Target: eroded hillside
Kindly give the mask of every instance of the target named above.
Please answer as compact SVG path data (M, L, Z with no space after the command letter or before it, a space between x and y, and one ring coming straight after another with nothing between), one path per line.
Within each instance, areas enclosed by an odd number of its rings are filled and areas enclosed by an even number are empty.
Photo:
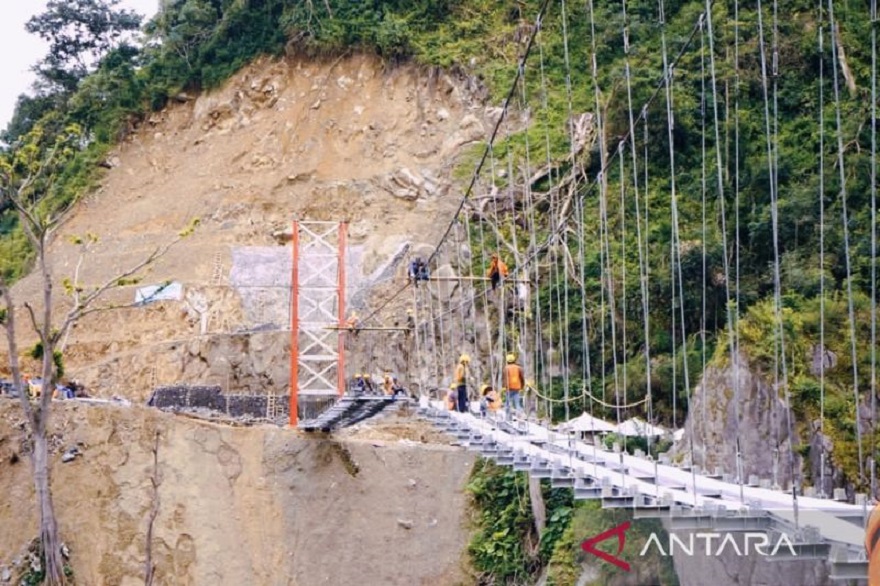
M143 585L151 511L156 510L151 542L156 584L196 585L201 584L310 586L320 584L455 584L464 578L462 557L467 538L463 487L473 462L467 452L437 442L436 433L409 420L386 419L371 430L330 438L304 436L275 426L229 427L169 415L141 407L94 406L68 402L57 405L53 437L53 489L62 537L69 548L78 585ZM10 564L37 531L32 483L20 424L20 410L12 400L0 401L0 515L0 568ZM61 464L61 452L77 446L82 455Z
M350 241L357 254L351 297L396 286L403 277L406 252L430 250L459 200L450 171L465 146L486 137L486 119L467 80L408 67L386 70L375 60L361 55L325 63L263 60L245 68L217 92L197 97L179 96L179 103L155 114L107 160L111 167L98 189L75 208L56 234L50 251L57 282L78 272L82 284L100 284L174 237L194 216L201 219L198 231L175 247L151 269L142 285L175 280L183 285L183 299L88 316L73 331L63 347L67 372L98 395L118 394L141 401L155 385L179 382L214 383L232 391L285 392L288 374L287 290L277 276L286 274L284 236L292 219L350 221ZM14 292L22 301L39 294L33 274L17 284ZM99 239L84 256L69 236L95 233ZM117 304L130 303L136 294L133 285L115 290L109 298ZM262 262L261 282L254 283L245 269ZM60 307L66 303L63 294L56 295ZM262 286L261 295L247 295Z

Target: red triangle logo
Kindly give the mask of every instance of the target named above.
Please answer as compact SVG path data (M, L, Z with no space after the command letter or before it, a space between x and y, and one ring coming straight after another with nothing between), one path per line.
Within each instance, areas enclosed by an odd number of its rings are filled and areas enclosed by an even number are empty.
M619 525L582 542L581 547L584 551L591 554L628 572L631 570L631 565L616 556L622 552L626 539L625 533L629 529L631 522L627 521ZM615 555L610 554L597 548L596 545L615 536L617 537L617 551Z

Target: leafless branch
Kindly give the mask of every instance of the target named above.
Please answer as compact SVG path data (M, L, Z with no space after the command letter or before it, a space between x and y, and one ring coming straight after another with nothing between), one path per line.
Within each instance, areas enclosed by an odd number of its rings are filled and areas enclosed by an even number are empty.
M185 236L179 236L168 243L155 249L150 255L134 266L107 280L82 299L76 298L73 307L68 313L58 330L56 335L60 338L75 321L88 313L95 313L89 310L91 304L108 290L115 287L121 282L135 274L145 267L153 263L164 255L174 246L182 240ZM78 290L78 284L74 282L74 290Z
M31 324L35 332L38 336L42 333L36 319L34 310L32 306L29 302L25 302L23 305L27 311L30 319Z

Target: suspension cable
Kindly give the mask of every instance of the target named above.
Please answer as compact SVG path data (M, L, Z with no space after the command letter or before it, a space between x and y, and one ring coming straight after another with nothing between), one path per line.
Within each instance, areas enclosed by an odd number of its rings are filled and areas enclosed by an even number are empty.
M688 373L687 348L684 302L684 290L681 263L681 239L679 231L679 222L676 184L675 153L673 134L674 123L673 114L673 99L672 86L673 72L669 66L666 42L666 27L663 4L665 0L660 0L661 47L666 81L666 97L667 133L670 161L670 194L672 221L672 234L673 256L677 262L673 263L671 269L674 275L677 267L679 294L679 305L682 333L682 345L683 379L689 409L691 401ZM693 417L686 419L690 426L689 442L689 453L691 460L691 472L694 498L696 503L696 464L694 456ZM698 28L702 30L703 14L698 21Z
M716 179L721 221L722 255L725 280L725 303L727 314L727 324L728 342L732 368L738 368L739 357L735 339L736 323L738 319L738 292L735 312L731 307L730 280L730 271L728 255L726 204L722 171L723 167L721 155L720 120L718 109L718 93L716 75L715 53L712 11L708 5L705 12L709 44L709 58L713 113L716 162ZM741 459L742 442L740 436L740 407L741 393L739 377L734 373L734 403L735 435L737 459ZM744 480L741 474L737 474L740 487L740 500L744 502ZM738 259L739 237L737 223L735 239ZM704 361L703 370L705 373L705 336L704 339ZM704 291L706 276L704 267ZM736 149L738 158L738 135ZM704 316L706 306L704 296ZM738 14L738 2L735 10ZM738 42L738 27L736 33ZM738 45L736 58L738 59Z
M782 384L785 398L789 445L789 463L792 485L792 496L796 525L798 525L798 510L797 491L798 481L794 464L793 428L787 374L787 364L785 352L785 335L781 303L781 287L780 270L778 201L775 152L772 143L771 120L769 106L769 94L766 52L763 22L763 11L761 0L758 0L757 11L764 102L765 134L770 182L771 210L773 233L774 265L774 286L775 328L774 346L779 348L777 364L782 366Z
M864 484L865 480L862 439L861 419L859 405L859 388L854 305L852 289L852 277L849 234L849 222L847 206L847 194L844 161L843 131L841 116L838 73L838 64L837 51L833 49L839 45L838 33L838 26L835 20L833 8L833 0L828 0L828 12L830 32L832 41L833 83L835 100L836 132L838 152L837 156L839 172L839 194L841 205L841 216L843 227L846 279L850 333L852 367L853 371L853 386L855 419L859 465L859 482Z

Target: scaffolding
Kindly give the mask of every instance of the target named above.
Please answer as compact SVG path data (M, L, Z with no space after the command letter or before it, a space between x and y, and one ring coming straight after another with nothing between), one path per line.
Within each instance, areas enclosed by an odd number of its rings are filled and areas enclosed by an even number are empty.
M292 235L291 315L290 391L290 424L296 427L299 417L300 397L313 401L322 399L326 401L343 394L345 387L344 357L346 292L346 257L347 223L294 221Z

